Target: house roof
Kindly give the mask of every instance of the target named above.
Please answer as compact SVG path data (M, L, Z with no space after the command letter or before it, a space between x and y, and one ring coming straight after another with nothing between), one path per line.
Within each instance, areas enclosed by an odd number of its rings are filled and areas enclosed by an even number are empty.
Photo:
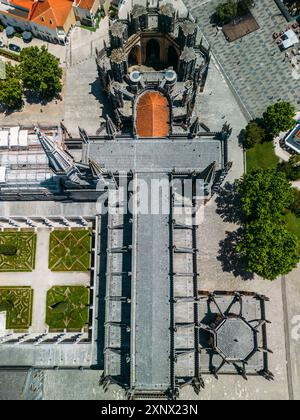
M51 28L58 27L62 27L65 23L69 15L73 5L73 0L45 0L41 1L35 2L31 10L29 19L34 22L44 25Z
M156 91L147 91L139 98L137 106L136 128L138 136L143 137L159 137L163 138L168 136L170 131L170 113L169 104L167 98L160 93Z
M65 23L68 17L73 6L73 0L10 0L10 4L13 6L21 7L28 10L28 15L27 19L32 22L49 27L50 28L62 27Z
M94 5L96 0L75 0L75 5L76 7L80 7L81 9L85 9L90 10L93 6Z

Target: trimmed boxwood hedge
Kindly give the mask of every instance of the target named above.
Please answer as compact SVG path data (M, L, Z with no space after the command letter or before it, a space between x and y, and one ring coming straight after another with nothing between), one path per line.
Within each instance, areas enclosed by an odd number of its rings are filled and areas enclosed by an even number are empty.
M18 249L15 245L11 244L0 244L0 254L2 255L9 256L13 256L17 254Z
M5 49L0 49L0 55L4 56L5 57L9 58L18 62L20 62L21 61L20 56L10 51L4 50Z

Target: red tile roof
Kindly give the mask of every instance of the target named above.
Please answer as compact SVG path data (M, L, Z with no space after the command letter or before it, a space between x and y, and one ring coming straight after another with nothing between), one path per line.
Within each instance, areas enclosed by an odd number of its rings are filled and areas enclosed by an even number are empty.
M73 6L73 0L10 0L10 4L22 7L29 10L28 20L36 23L42 25L46 26L50 28L62 27L65 23L68 17Z
M73 0L45 0L36 2L31 11L30 18L31 21L44 25L51 28L58 27L62 27L65 23L68 17L73 6Z
M95 0L75 0L75 6L77 6L83 9L85 9L90 10L93 6L95 2Z
M141 96L138 102L137 108L136 127L137 133L139 137L159 137L163 138L168 136L170 131L170 113L169 104L167 98L158 92L154 91L148 91Z

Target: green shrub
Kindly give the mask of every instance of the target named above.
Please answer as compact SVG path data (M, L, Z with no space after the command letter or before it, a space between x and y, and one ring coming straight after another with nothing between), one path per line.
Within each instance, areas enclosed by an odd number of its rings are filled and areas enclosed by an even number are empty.
M3 56L19 62L21 61L19 60L21 60L19 55L14 53L13 52L2 49L0 49L0 55L2 55Z
M298 217L300 217L300 191L296 189L294 189L294 200L291 206L290 207L291 212L295 214Z
M64 313L68 308L68 303L63 301L56 303L51 306L52 312L55 313Z
M237 15L238 11L237 2L234 0L229 0L225 3L223 3L217 6L216 12L216 16L217 18L220 23L228 23L234 19Z
M259 144L263 142L266 137L266 133L265 129L260 126L257 122L253 121L251 121L247 126L244 133L244 146L247 150L253 147L257 144Z
M295 181L300 179L300 157L299 155L295 155L290 158L288 162L282 162L279 166L279 170L283 171L286 175L289 180L291 181Z
M8 300L4 298L5 299L0 300L0 312L5 312L10 310L14 308L14 305L12 301L10 300Z
M0 244L0 253L1 255L10 256L15 256L17 253L18 249L15 245L11 244Z
M274 136L278 136L281 132L285 132L290 130L295 127L296 123L295 119L296 111L294 105L289 102L283 101L269 106L263 115L264 125L269 133Z

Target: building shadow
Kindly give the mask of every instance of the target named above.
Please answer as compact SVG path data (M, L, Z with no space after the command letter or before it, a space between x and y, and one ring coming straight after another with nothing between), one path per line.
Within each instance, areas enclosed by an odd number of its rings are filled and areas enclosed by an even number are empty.
M102 110L102 116L108 115L112 116L112 107L107 95L104 91L101 85L99 78L97 78L94 82L90 83L90 94L94 96L99 103L100 104L101 103L103 107Z
M103 370L104 368L104 357L105 335L105 308L106 286L107 252L106 252L108 244L107 239L107 230L108 218L105 213L101 218L101 226L100 230L101 234L100 238L99 261L99 276L98 301L99 302L98 309L98 325L97 348L97 368Z

